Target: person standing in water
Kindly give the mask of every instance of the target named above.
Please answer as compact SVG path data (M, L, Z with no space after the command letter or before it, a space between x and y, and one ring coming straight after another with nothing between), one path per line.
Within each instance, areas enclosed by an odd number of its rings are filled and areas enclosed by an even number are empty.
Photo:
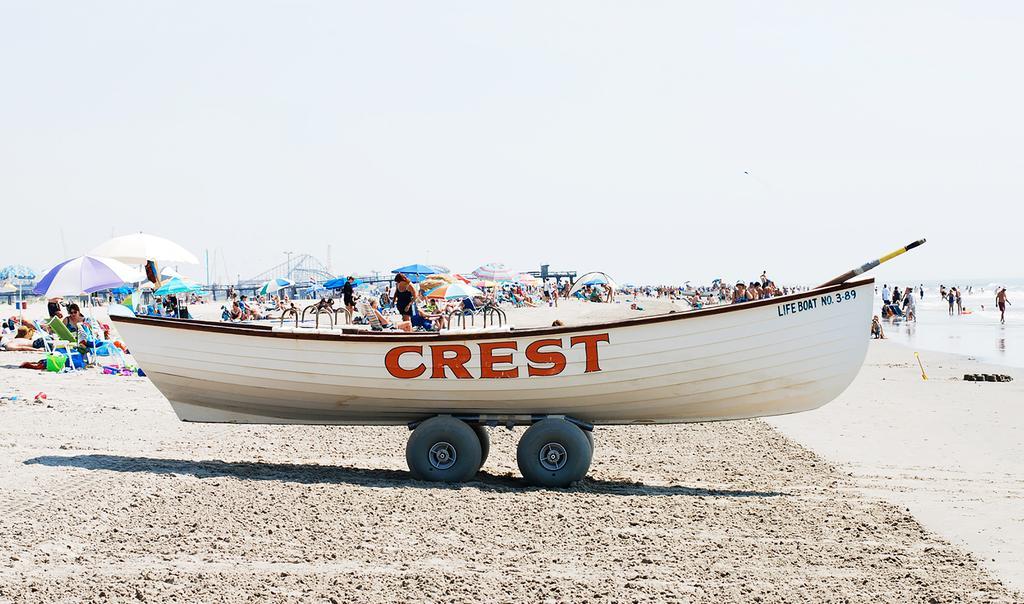
M996 298L996 303L997 307L1000 311L1000 319L1001 323L1005 324L1005 313L1006 305L1010 303L1007 297L1006 288L1002 287L998 292Z
M949 316L953 315L955 300L954 288L952 288L947 292L948 312Z

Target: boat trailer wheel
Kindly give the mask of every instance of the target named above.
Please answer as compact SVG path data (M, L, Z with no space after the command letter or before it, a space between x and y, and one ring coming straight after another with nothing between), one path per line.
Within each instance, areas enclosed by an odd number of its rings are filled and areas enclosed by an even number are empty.
M532 485L544 487L566 487L584 478L589 470L593 454L593 449L589 438L581 428L572 422L562 417L548 417L532 424L525 432L517 445L517 460L519 468L525 480Z
M420 423L412 432L406 445L406 459L411 473L415 479L442 482L460 482L470 480L478 471L481 465L482 453L482 442L476 431L466 422L451 416L434 416Z
M456 463L457 457L457 452L453 445L447 442L438 442L431 447L429 451L429 461L432 466L440 470L446 470L452 467Z
M547 471L556 471L565 466L568 454L565 447L555 441L544 445L541 449L539 456L540 463Z

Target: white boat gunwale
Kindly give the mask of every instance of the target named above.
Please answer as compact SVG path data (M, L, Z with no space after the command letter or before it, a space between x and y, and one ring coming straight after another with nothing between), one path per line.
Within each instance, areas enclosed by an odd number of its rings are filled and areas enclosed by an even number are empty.
M688 310L624 319L608 322L566 326L535 327L500 331L416 332L376 332L347 328L339 330L305 330L301 328L288 331L277 329L272 325L222 322L158 317L111 315L110 320L115 323L137 323L172 328L276 338L381 342L384 338L393 342L458 341L485 339L503 339L547 335L556 335L690 319L778 304L857 287L873 284L875 278L866 278L770 298L736 304L723 304L695 310Z

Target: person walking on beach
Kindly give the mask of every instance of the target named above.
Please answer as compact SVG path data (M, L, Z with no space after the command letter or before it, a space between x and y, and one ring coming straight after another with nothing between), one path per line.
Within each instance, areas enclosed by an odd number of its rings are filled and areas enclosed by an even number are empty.
M1007 297L1007 291L1005 287L1002 287L998 292L996 298L996 303L997 307L1000 311L1000 319L1001 323L1005 324L1005 313L1006 305L1011 303L1010 302Z
M394 298L396 307L399 313L402 317L402 321L411 321L412 317L414 300L416 296L415 289L408 277L402 273L398 273L395 277L396 289Z
M883 303L884 306L888 306L892 300L892 294L888 287L888 285L884 283L881 294Z
M906 292L903 298L903 303L904 315L908 321L916 321L916 306L912 287L907 287Z
M346 323L351 324L355 312L354 289L354 277L350 275L347 279L342 288L344 309L346 317Z

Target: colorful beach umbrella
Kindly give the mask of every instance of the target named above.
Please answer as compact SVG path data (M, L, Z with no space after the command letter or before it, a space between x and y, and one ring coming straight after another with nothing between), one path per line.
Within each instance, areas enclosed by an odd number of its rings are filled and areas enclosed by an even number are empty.
M295 282L286 278L279 277L270 280L263 285L258 292L262 295L269 295L270 293L277 292L283 289L294 286Z
M202 289L197 285L189 283L180 278L176 277L163 282L161 286L152 293L155 295L160 296L184 293L197 293Z
M479 288L493 288L498 286L498 283L490 280L481 279L472 282L472 285Z
M471 297L484 296L483 292L473 286L458 282L442 285L432 290L426 294L426 297L438 299L457 299Z
M165 263L199 264L198 258L183 247L167 239L153 235L140 232L111 239L89 251L90 255L113 258L131 264L142 264L150 260Z
M0 268L0 281L15 279L24 280L28 280L35 279L37 275L32 269L24 265L13 264Z
M516 274L501 263L489 263L481 266L474 270L472 274L481 279L496 281L511 281L516 279Z
M39 281L33 290L35 294L49 297L79 295L117 287L126 283L138 281L143 277L138 271L115 259L85 255L62 262L46 273Z

